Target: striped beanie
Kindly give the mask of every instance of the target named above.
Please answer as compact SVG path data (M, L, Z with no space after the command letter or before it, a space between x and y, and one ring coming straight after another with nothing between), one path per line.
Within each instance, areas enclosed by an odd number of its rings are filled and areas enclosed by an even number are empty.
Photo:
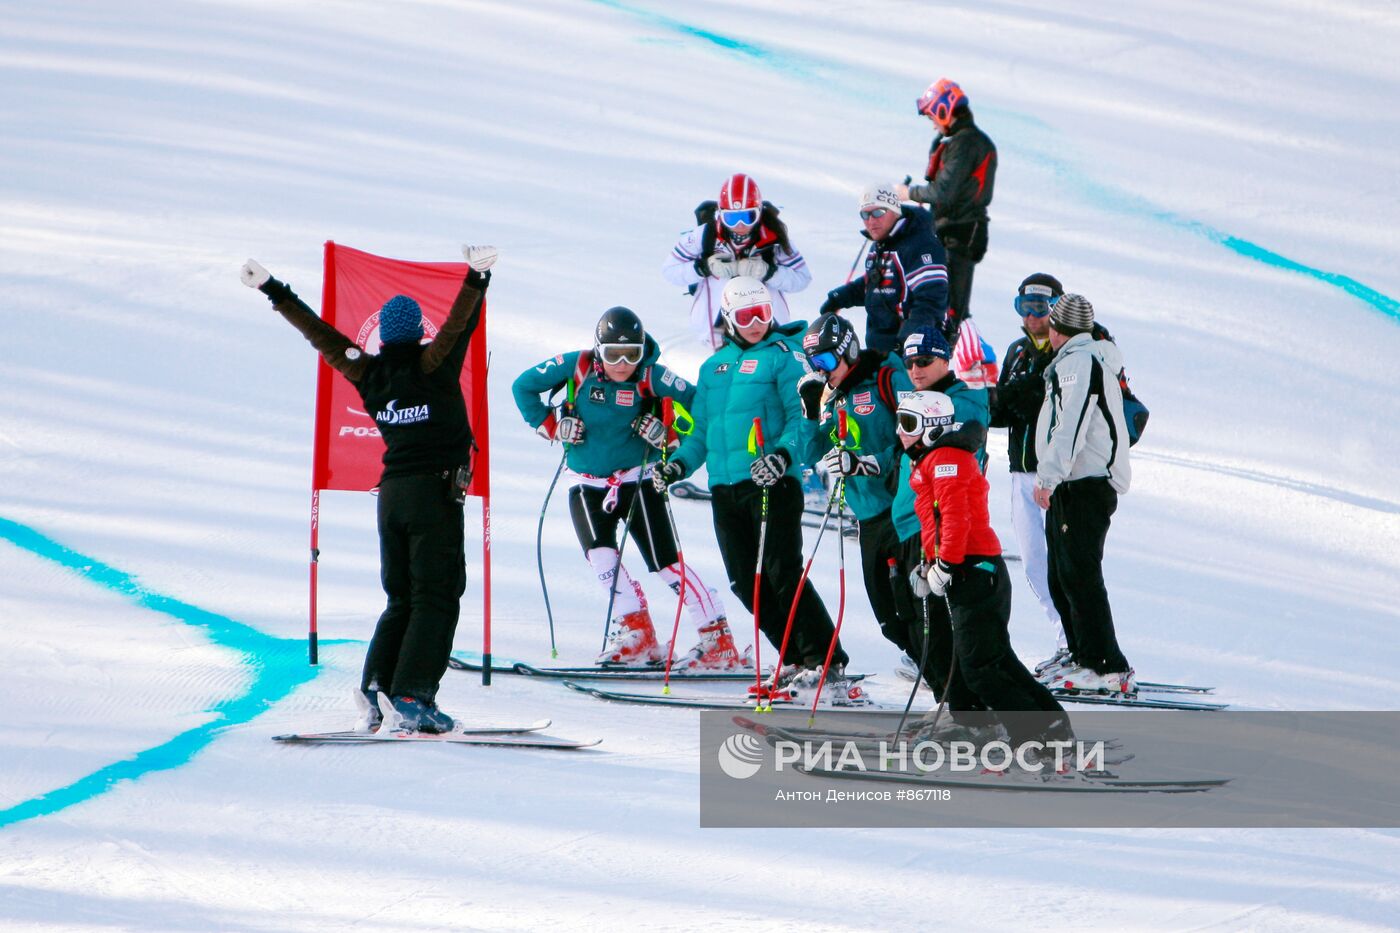
M1093 306L1084 296L1072 293L1063 295L1053 306L1049 315L1049 325L1057 331L1067 336L1090 332L1094 324L1094 315Z
M379 311L379 335L381 344L390 344L414 342L420 341L424 335L420 305L412 298L402 295L396 295L385 303Z

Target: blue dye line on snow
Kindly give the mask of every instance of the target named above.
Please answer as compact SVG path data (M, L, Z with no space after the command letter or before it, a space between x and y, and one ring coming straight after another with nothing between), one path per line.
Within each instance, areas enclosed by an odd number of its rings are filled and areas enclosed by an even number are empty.
M1346 275L1320 269L1295 260L1248 240L1233 236L1208 225L1156 207L1138 196L1116 190L1093 180L1078 169L1060 160L1045 158L1043 147L1030 147L1027 155L1051 167L1063 178L1073 183L1103 208L1144 216L1205 238L1245 258L1278 269L1303 275L1339 289L1391 317L1400 319L1400 301ZM614 0L593 0L598 4L633 16L686 37L700 40L724 52L806 80L823 79L823 90L840 91L888 106L890 95L869 89L862 91L857 82L834 79L842 73L854 74L850 66L799 52L781 51L721 34L657 12ZM1008 114L1019 121L1045 125L1018 114Z
M317 675L319 669L307 664L304 641L270 636L232 619L144 588L129 574L73 550L27 526L0 517L0 537L18 547L67 568L95 584L122 595L143 608L162 613L204 631L217 646L237 651L251 681L242 695L223 700L205 710L216 715L210 722L177 735L164 743L104 767L68 785L0 810L0 828L22 821L48 815L101 795L123 781L134 780L152 772L172 769L187 763L226 729L249 721ZM322 645L342 644L347 640L321 641Z

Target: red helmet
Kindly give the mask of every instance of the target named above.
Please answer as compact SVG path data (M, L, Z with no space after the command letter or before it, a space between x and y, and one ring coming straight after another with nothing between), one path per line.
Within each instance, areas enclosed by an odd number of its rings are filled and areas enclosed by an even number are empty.
M718 199L718 214L722 224L727 227L743 224L756 224L761 214L763 201L757 184L747 174L739 173L730 177L722 186Z
M957 83L945 78L940 78L923 93L916 103L918 113L930 117L938 125L945 128L950 125L957 110L967 106L968 100L966 95Z

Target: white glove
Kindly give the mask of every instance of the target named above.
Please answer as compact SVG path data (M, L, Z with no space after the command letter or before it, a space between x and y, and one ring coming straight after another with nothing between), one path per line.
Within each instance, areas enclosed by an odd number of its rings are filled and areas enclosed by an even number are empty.
M736 262L718 255L710 255L707 264L711 275L720 279L728 279L738 275Z
M684 472L683 465L673 460L658 464L653 470L651 477L654 490L658 493L665 493L669 485L680 480Z
M633 427L638 436L648 444L660 451L666 447L667 430L664 421L649 413L642 413L633 423Z
M751 477L757 486L764 488L775 486L785 474L791 462L784 451L777 451L754 460L751 464Z
M769 274L770 266L766 260L756 257L752 257L734 261L735 276L748 276L764 281Z
M940 558L933 563L922 562L910 573L910 584L915 596L922 599L930 595L944 596L951 581L953 568Z
M926 564L922 562L911 570L909 576L909 583L914 596L919 599L926 599L931 595L932 591L929 583L925 576L928 568Z
M493 266L498 257L498 250L495 246L475 245L462 245L462 252L465 259L474 271L485 272Z
M584 422L580 418L573 416L567 416L559 420L556 431L556 437L565 444L577 445L583 443L584 437Z
M249 259L240 270L240 279L242 283L251 288L259 288L272 278L269 272L255 260Z
M881 472L879 464L875 457L870 455L860 456L848 449L834 447L823 457L821 462L831 474L845 477L862 476L879 476Z

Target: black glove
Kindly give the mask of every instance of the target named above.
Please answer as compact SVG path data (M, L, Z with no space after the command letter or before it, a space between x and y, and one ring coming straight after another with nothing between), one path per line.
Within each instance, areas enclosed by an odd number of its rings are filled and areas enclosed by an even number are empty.
M679 461L669 460L656 465L652 473L652 484L656 492L664 494L669 485L682 479L685 474L685 468Z
M468 274L466 278L467 283L476 289L484 292L489 285L492 273L488 270L483 272L473 268Z
M825 373L812 372L803 376L797 383L797 389L802 401L804 417L809 420L816 421L820 415L822 397L827 385Z
M260 289L274 305L296 297L290 286L272 277Z
M839 289L833 289L828 294L826 299L819 309L819 314L838 313L841 309L840 300L838 295Z
M754 460L751 464L751 476L756 485L765 488L774 486L785 474L792 461L786 452L780 449L772 453Z

